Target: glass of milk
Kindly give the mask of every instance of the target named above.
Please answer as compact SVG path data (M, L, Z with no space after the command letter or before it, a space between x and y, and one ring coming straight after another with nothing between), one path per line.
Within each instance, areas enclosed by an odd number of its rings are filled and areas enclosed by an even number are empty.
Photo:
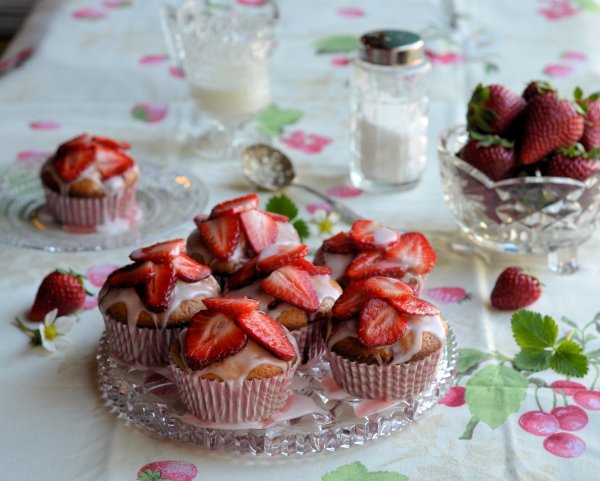
M209 128L197 138L197 148L202 157L213 158L233 158L244 145L262 140L248 125L249 121L270 104L271 98L270 71L270 59L275 40L274 28L278 15L277 6L271 0L186 0L177 8L163 5L162 18L170 53L184 71L191 90L191 96L203 115L209 120Z

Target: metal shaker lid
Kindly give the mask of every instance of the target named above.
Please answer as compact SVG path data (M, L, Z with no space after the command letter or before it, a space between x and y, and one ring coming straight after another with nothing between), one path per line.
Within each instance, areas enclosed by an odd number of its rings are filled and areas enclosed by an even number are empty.
M360 39L359 50L359 57L363 60L370 63L389 66L400 65L415 65L424 61L424 42L418 34L406 31L394 30L383 30L365 33Z

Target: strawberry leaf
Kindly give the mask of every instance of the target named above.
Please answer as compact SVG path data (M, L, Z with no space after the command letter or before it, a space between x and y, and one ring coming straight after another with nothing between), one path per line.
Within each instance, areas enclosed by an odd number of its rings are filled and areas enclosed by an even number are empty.
M558 335L558 327L555 321L549 316L543 316L539 313L525 310L521 310L513 314L511 321L513 336L517 344L523 349L543 349L553 347L556 342Z
M256 118L260 130L268 135L272 137L279 137L283 132L284 126L295 123L301 118L303 114L300 110L290 109L283 109L274 104L272 104L260 113Z
M297 220L293 222L293 226L296 230L299 236L301 241L309 237L310 235L310 231L308 226L304 220L300 219Z
M490 354L476 349L467 348L459 349L459 356L457 366L457 373L460 374L464 373L479 365L483 362L487 360L491 359Z
M284 194L279 195L270 197L266 206L266 211L286 216L290 221L294 219L298 214L298 209L294 202L290 198Z
M589 364L588 360L583 353L583 349L573 341L569 340L563 340L558 346L550 358L549 362L552 369L561 374L574 377L582 377L588 372Z
M524 349L515 357L514 362L519 369L536 372L550 368L550 359L552 355L550 351L543 349Z

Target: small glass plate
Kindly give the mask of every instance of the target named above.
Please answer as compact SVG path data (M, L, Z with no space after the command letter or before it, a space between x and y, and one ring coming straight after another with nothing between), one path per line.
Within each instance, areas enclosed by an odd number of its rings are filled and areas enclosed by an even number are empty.
M126 227L122 232L108 232L80 233L64 229L52 220L45 208L45 199L37 171L19 168L4 169L0 178L0 243L55 252L93 251L145 244L161 235L165 235L187 222L191 222L194 216L201 212L208 200L208 191L203 182L184 168L172 165L160 165L148 163L140 163L140 176L137 187L136 200L138 211L138 218L135 225Z
M119 416L151 434L162 438L191 444L213 451L251 455L288 456L330 451L360 445L406 428L438 403L453 384L457 359L457 345L453 331L449 329L447 342L435 381L424 391L413 398L391 401L364 400L352 397L340 389L334 382L327 362L315 364L296 373L293 385L293 394L284 411L263 422L240 425L217 425L202 421L188 413L180 400L168 367L157 370L149 370L123 363L109 356L106 334L101 339L97 355L99 382L103 397Z

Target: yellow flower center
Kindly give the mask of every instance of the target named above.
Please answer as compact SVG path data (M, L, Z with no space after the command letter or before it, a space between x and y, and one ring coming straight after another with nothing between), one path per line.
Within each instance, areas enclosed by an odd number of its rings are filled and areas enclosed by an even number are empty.
M44 327L44 333L45 337L47 340L52 341L59 335L54 325L52 324Z
M325 217L319 224L319 229L321 233L331 233L332 230L334 225L332 221L327 217Z

